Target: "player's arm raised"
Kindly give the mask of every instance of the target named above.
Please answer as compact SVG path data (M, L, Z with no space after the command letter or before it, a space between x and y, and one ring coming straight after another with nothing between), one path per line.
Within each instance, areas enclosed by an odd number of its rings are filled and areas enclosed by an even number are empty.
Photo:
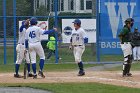
M25 27L26 30L29 26L29 19L22 21L22 25L21 25L19 30L20 30L21 33Z
M43 31L43 34L49 34L57 31L57 28L53 28L52 30L47 30Z

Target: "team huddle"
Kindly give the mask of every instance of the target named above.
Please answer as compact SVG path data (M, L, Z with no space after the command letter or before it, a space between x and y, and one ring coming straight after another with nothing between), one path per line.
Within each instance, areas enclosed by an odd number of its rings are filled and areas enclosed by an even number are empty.
M41 44L40 36L44 34L49 34L58 30L55 28L51 30L44 30L37 26L37 18L33 17L30 19L29 19L22 21L22 24L19 30L19 38L18 43L16 48L17 54L17 60L15 64L15 72L14 77L17 78L22 78L21 74L20 76L19 73L19 68L24 58L26 60L27 64L28 77L33 77L33 79L36 79L38 75L42 77L43 78L45 78L45 76L43 72L45 57L44 51ZM74 57L75 57L75 61L78 65L79 69L78 76L81 76L85 75L84 69L83 68L83 64L81 58L82 55L85 49L85 43L88 43L88 39L84 30L84 29L81 28L81 21L78 19L77 19L73 21L75 29L72 32L72 36L70 41L71 41L70 49L74 48L73 49ZM38 55L40 59L39 64L40 69L39 69L38 74L37 76L36 65L36 54ZM30 64L31 64L33 73L31 73Z
M18 44L16 50L17 48L17 60L15 66L15 72L14 77L19 78L23 77L18 73L20 65L21 64L23 59L26 58L28 72L28 76L30 77L37 78L36 69L36 54L39 55L40 59L39 65L40 69L38 73L38 75L42 77L43 78L45 78L45 75L43 73L44 62L45 58L44 51L41 44L40 37L41 35L46 34L52 33L53 32L58 30L55 28L51 30L47 30L45 31L39 27L37 25L37 18L33 17L30 19L28 19L22 22L22 26L20 27L19 34L19 39ZM33 74L31 73L30 68L30 60L31 58L31 62L33 73ZM29 56L30 54L30 58L29 60ZM30 27L29 25L30 22Z

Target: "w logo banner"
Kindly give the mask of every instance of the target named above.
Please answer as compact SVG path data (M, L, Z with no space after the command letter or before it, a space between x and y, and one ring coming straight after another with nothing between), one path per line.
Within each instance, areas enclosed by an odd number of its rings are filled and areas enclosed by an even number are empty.
M100 0L100 9L99 7L100 11L100 18L99 16L100 20L100 40L101 53L106 54L121 54L120 44L119 42L118 35L123 27L124 26L124 22L128 17L129 19L129 17L134 19L135 21L134 27L137 26L137 27L140 26L140 12L139 14L140 6L140 0ZM133 27L131 30L133 31Z
M130 17L131 19L133 16L134 12L134 8L136 5L136 3L134 2L129 2L131 3L125 2L117 2L119 3L111 2L105 2L105 5L107 8L109 19L110 24L113 36L113 38L116 38L117 34L117 32L120 20L123 24L125 20ZM130 10L128 8L129 6ZM118 10L117 8L118 6Z

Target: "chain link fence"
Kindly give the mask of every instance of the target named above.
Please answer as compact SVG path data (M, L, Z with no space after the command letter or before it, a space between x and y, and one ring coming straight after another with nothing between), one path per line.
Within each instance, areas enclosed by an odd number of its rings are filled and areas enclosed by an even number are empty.
M68 49L69 45L69 43L63 43L62 36L63 29L62 28L62 20L65 19L71 19L73 20L77 18L80 19L96 19L96 0L1 0L0 3L0 19L1 23L3 23L1 27L0 28L0 49L1 51L0 56L1 62L0 64L13 64L16 60L16 45L18 40L19 22L20 21L28 19L32 17L33 16L37 17L39 21L48 21L47 29L53 29L51 28L56 27L58 28L58 32L57 34L53 33L48 36L55 36L57 40L56 46L56 52L50 59L45 61L47 63L56 63L58 62L63 63L74 62L74 58L73 53L72 51ZM94 43L90 43L86 45L86 49L83 55L83 61L86 62L95 62L96 60L96 44ZM43 40L42 41L42 45L45 51L45 55L47 58L49 50L46 46L48 41L49 41L49 37L48 40ZM99 57L103 60L100 61L108 61L112 59L107 55L103 55Z
M95 15L96 15L96 11L92 11L92 9L93 7L88 8L88 5L85 5L89 2L88 1L91 1L90 2L89 6L96 3L94 2L97 0L79 0L80 1L72 0L58 0L58 29L59 29L58 36L58 54L59 58L58 62L61 63L72 63L70 62L74 63L74 59L73 52L72 50L69 50L69 45L71 44L67 43L63 43L63 36L62 36L64 28L63 30L62 25L66 23L62 23L62 20L65 19L71 19L73 21L78 18L79 19L89 19L96 18ZM95 44L91 43L93 44L88 44L86 45L86 49L83 55L83 58L82 58L84 62L91 62L96 61L96 55ZM53 55L50 59L51 60L46 60L46 62L51 62L51 63L55 62L54 59ZM96 5L94 5L94 8L96 8ZM72 27L73 29L73 24ZM88 2L84 2L86 1Z

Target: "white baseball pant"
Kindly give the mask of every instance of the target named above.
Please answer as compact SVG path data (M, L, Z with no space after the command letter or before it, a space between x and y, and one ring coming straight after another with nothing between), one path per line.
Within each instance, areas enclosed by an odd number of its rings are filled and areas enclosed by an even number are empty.
M16 48L17 54L17 59L16 64L21 64L23 59L25 58L27 63L30 63L29 55L28 51L25 56L24 54L25 50L25 46L22 44L18 44Z
M133 54L134 60L140 60L140 46L135 46L133 49Z
M31 63L34 64L32 63L36 63L36 54L38 54L40 58L40 59L44 59L45 61L45 56L44 51L40 42L35 42L37 43L29 43L29 51L31 59Z
M132 55L132 47L130 43L131 42L127 42L125 43L124 41L124 44L121 44L121 48L123 52L124 58L124 61L127 61L129 59L124 57L126 57L126 56L131 55Z
M75 57L75 62L78 63L82 61L82 59L81 58L83 53L85 49L85 46L84 45L80 46L76 45L78 46L73 46L74 50L73 48L74 59Z

